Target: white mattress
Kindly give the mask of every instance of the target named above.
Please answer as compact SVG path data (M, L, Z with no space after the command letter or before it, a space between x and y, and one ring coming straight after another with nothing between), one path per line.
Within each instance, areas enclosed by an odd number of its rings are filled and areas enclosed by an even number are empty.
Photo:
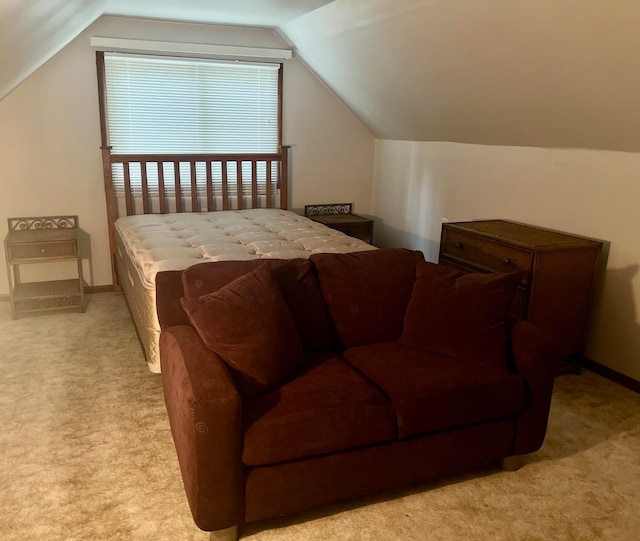
M118 273L143 345L150 371L160 372L158 341L160 331L155 306L155 277L157 272L168 270L181 270L202 262L267 258L308 258L311 254L324 252L343 253L375 249L371 245L289 211L274 209L255 209L239 211L221 211L206 213L181 213L162 215L139 215L120 218L116 221Z

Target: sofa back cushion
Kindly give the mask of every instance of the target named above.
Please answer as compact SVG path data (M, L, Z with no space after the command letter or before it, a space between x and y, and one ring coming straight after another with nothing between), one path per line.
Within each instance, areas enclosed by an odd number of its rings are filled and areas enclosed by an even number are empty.
M278 259L259 259L244 261L225 261L197 264L182 272L182 281L185 297L194 298L216 291L238 278L259 268L270 270L280 288L285 303L289 309L304 349L308 351L330 349L333 345L333 336L327 310L315 271L310 262L305 259L282 260Z
M328 312L320 287L319 281L313 265L307 260L296 260L272 269L272 273L280 288L283 298L291 313L305 351L316 351L332 349L334 345L334 339Z
M383 249L369 251L341 254L313 254L310 259L317 271L323 295L340 344L345 348L371 343L398 339L402 333L405 314L416 276L416 263L423 259L422 253L403 249Z
M283 299L279 286L268 268L262 267L242 276L217 291L195 298L182 298L182 304L192 324L207 347L217 354L236 371L238 387L243 396L252 397L277 386L303 362L303 350L292 317Z
M517 287L522 276L520 272L487 274L481 273L465 273L424 261L417 265L417 277L407 309L401 341L405 345L492 367L508 373L506 323Z

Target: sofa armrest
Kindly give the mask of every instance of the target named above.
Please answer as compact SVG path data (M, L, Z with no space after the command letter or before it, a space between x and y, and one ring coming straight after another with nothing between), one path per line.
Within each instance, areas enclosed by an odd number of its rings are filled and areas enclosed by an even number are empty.
M229 373L222 360L206 347L193 327L184 325L167 328L160 335L160 351L164 397L184 484L192 514L197 525L205 531L220 530L237 524L244 519L244 497L241 458L241 426L242 404L241 398Z
M528 407L522 415L517 419L517 429L513 455L527 454L538 450L542 445L546 432L556 368L560 356L557 350L552 345L545 333L527 322L520 320L516 320L511 329L511 347L517 373L521 375L527 383L529 395Z

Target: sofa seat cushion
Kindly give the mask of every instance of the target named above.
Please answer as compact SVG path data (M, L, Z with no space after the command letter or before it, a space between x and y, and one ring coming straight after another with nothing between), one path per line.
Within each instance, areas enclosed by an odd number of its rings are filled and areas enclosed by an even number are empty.
M398 437L403 438L430 432L495 420L519 413L525 408L527 394L524 380L520 376L506 374L498 370L438 354L408 347L396 341L357 347L346 350L343 355L348 362L386 393L393 403L397 415Z
M255 466L279 463L321 454L351 449L394 439L395 433L395 416L393 408L387 397L340 358L331 353L306 353L305 365L309 366L280 387L245 403L243 407L244 431L243 461L246 465Z
M345 348L371 343L398 339L402 333L406 311L416 277L416 263L424 259L422 253L403 249L382 249L346 254L314 254L309 259L315 266L324 298L341 346Z

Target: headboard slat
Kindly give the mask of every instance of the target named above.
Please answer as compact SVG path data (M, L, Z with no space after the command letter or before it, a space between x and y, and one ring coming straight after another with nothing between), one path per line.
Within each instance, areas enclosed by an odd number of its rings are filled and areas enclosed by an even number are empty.
M244 210L243 185L243 162L239 160L236 160L236 177L237 199L237 210Z
M224 159L222 162L222 190L223 210L229 210L229 201L228 178L228 162Z
M134 202L132 194L130 175L130 163L123 163L124 175L124 182L126 201L126 212L127 216L134 214Z
M272 171L273 163L271 160L267 160L266 165L266 176L265 180L266 188L266 206L270 209L273 205L272 196Z
M174 169L175 193L175 200L176 212L183 212L183 205L182 194L181 181L180 162L176 160L173 161Z
M258 186L258 176L257 167L258 161L251 161L251 175L252 187L251 194L252 208L259 208L258 199L258 195L259 191Z
M206 161L206 182L207 204L207 210L210 212L214 210L213 185L212 171L213 165L213 161Z
M157 162L158 172L158 189L159 193L160 213L165 214L168 212L167 205L165 185L164 176L164 171L163 162Z
M191 192L192 212L199 212L199 203L197 186L196 165L196 161L190 161L191 183ZM205 162L205 166L208 164Z
M148 185L147 166L147 161L142 161L140 166L141 168L141 185L142 191L143 213L147 214L151 213L150 204L150 198Z

